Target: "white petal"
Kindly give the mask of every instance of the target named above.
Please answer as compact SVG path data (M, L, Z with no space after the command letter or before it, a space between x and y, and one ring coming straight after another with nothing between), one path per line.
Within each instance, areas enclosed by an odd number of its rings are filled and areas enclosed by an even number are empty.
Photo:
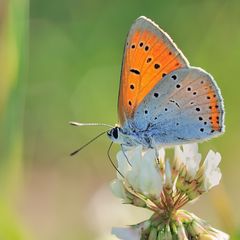
M142 155L138 155L138 157L134 158L134 161L132 161L132 166L130 172L129 170L126 176L125 176L127 180L128 183L133 187L135 191L140 191L140 173L142 161Z
M131 167L128 162L126 158L126 157L122 151L119 151L117 154L118 169L120 173L121 173L124 177L127 173L131 168ZM118 179L122 179L122 177L118 172L117 175Z
M187 172L190 177L193 178L195 177L197 170L198 172L200 162L201 160L201 155L202 154L198 153L198 144L194 143L195 144L187 144L183 145L183 153L185 157L185 164L187 168Z
M230 238L229 235L216 229L213 229L217 231L213 232L210 232L205 234L201 234L199 237L199 240L228 240Z
M196 154L198 154L198 144L196 143L192 143L190 144L185 144L183 145L183 149L184 153L188 155L193 156Z
M218 166L221 160L221 155L218 153L214 153L211 149L208 153L203 166L204 166L204 187L206 191L207 191L214 186L218 185L221 179L222 174Z
M158 151L159 162L160 161L164 161L165 159L165 152L164 148L160 148Z
M221 160L221 156L218 152L216 153L211 150L210 150L207 155L205 161L205 170L208 174L210 172L218 166Z
M162 190L162 178L159 170L157 169L156 164L156 155L154 150L149 150L144 154L140 171L140 188L143 193L151 195L156 195L154 196L159 197Z
M168 186L172 186L172 177L171 166L169 160L166 160L165 167L165 175L166 179L165 180L165 184Z
M132 167L135 163L136 158L137 159L141 159L142 157L142 146L140 145L136 147L135 147L128 151L125 151L125 155L126 154L131 165Z
M141 156L142 150L142 146L138 146L136 147L124 152L123 151L119 151L117 154L118 169L120 173L124 176L126 176L128 171L129 171L133 168L131 167L137 163L135 162L139 160L143 157ZM122 177L119 173L117 174L119 179L122 179Z
M141 236L141 230L137 228L126 227L124 228L112 228L112 234L118 237L119 239L124 240L140 240Z
M142 178L147 182L149 182L149 184L145 184L145 185L149 185L149 189L147 191L147 188L144 190L149 192L149 194L154 194L158 196L162 190L162 178L159 170L157 169L156 164L156 158L155 151L153 150L149 150L149 152L144 155L143 160L143 168L140 170L145 174L145 178ZM146 168L146 173L145 171Z
M222 176L221 172L219 168L216 169L216 170L211 173L211 174L206 177L205 178L204 183L204 187L207 192L210 188L211 188L219 184L220 181Z
M112 181L110 185L112 191L115 196L123 199L126 201L128 201L128 199L126 195L124 187L122 181L118 179L116 179Z
M231 237L229 235L225 233L214 228L211 229L214 231L214 236L216 236L216 239L219 240L227 240Z
M185 157L183 152L180 147L181 146L176 146L175 149L175 156L174 157L175 159L178 163L178 165L182 165L180 164L185 163Z
M147 196L150 195L154 195L157 197L159 197L162 190L162 178L160 172L157 170L155 160L156 162L156 155L154 150L151 149L147 151L142 153L142 156L134 159L134 163L132 166L131 170L129 170L126 176L128 183L132 186L134 190L143 194ZM141 151L139 148L139 152Z

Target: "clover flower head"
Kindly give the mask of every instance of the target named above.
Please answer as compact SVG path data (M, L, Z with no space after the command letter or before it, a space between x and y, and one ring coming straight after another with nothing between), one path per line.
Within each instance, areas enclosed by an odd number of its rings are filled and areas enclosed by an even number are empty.
M175 151L174 158L169 160L165 158L165 152L164 148L143 150L141 146L135 148L125 152L120 151L117 155L118 171L117 178L111 182L112 192L126 203L146 208L154 212L152 217L148 220L133 226L124 228L113 228L112 233L120 239L126 240L141 239L148 239L152 240L163 239L197 239L221 239L225 240L230 237L226 234L213 228L204 221L189 212L181 210L184 205L208 191L209 189L218 184L221 178L221 173L218 166L221 160L221 155L210 150L205 160L201 162L201 155L198 151L198 144L187 144L182 146L176 146Z

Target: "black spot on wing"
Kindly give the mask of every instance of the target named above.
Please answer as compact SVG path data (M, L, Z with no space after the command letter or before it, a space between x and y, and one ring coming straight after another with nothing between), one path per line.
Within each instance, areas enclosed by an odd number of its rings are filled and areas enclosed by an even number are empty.
M180 108L180 105L178 104L179 103L174 100L170 99L170 102L175 103L178 108Z
M148 64L152 59L153 58L148 58L147 61Z
M139 71L136 69L130 69L130 73L131 72L135 74L140 75L140 71Z

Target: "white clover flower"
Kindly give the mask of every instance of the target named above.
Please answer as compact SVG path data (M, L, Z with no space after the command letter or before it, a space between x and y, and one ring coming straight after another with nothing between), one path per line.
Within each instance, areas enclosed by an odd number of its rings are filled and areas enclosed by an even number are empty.
M221 178L221 173L218 166L221 159L221 155L210 150L203 164L199 167L201 160L201 155L198 151L198 144L186 144L182 146L176 146L174 159L171 161L165 159L165 150L162 148L156 150L150 149L144 152L141 146L140 146L125 152L120 151L117 155L118 169L117 179L112 182L111 187L114 194L126 203L141 207L147 208L155 213L150 219L139 224L125 228L113 228L112 233L120 239L127 240L133 240L148 239L152 240L169 239L177 239L181 240L194 239L216 239L225 240L230 239L228 235L220 231L213 228L204 221L193 214L179 209L190 201L207 191L212 187L218 184Z

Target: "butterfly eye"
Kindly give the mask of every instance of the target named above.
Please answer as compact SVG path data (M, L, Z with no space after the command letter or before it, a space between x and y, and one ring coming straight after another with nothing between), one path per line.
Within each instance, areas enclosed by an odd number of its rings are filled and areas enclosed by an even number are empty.
M116 128L114 128L112 132L113 137L116 139L118 138L118 129Z

